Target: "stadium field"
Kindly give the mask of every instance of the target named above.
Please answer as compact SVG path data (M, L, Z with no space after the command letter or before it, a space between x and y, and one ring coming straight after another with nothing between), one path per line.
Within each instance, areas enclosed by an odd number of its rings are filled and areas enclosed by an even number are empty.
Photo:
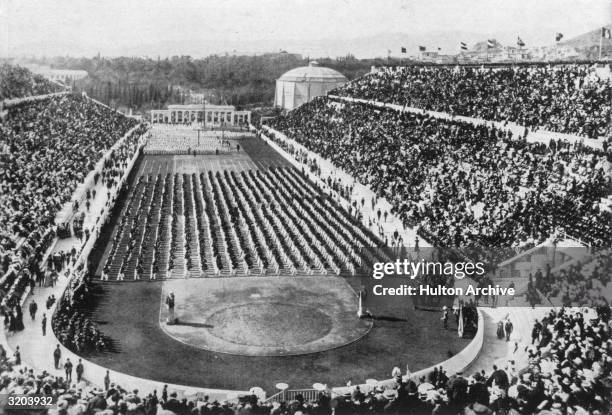
M356 292L364 288L371 293L371 285L378 282L367 276L306 275L302 273L292 276L281 272L281 276L214 276L208 273L189 278L175 277L151 281L146 277L140 281L102 282L96 279L94 301L88 312L113 344L112 350L88 355L89 359L103 366L132 375L164 382L203 387L244 390L256 385L273 394L275 383L286 382L293 388L308 388L315 382L342 385L349 381L360 383L370 378L389 379L394 365L414 371L434 365L459 352L470 340L458 338L454 324L444 331L438 312L416 310L409 297L368 297L365 305L374 315L374 320L358 320ZM194 174L210 171L266 170L272 167L290 167L283 157L261 141L254 138L240 141L241 151L225 155L142 156L131 180L132 187L141 175ZM109 251L109 241L125 211L122 202L109 224L103 229L98 246L91 257L98 276ZM166 326L167 310L164 300L169 292L175 292L177 325ZM398 278L386 282L386 287L407 282Z
M362 382L369 378L388 379L393 366L409 366L413 371L434 365L446 359L449 353L455 354L468 344L469 339L459 339L453 323L448 330L442 330L439 313L412 309L411 304L403 298L383 300L386 308L398 310L395 315L385 314L374 320L372 329L363 337L347 345L329 350L291 356L241 356L207 350L180 342L167 334L160 324L160 299L166 284L205 283L206 279L170 280L168 282L100 283L96 284L97 300L92 309L92 317L100 323L100 329L114 341L114 350L87 356L90 360L103 366L132 375L173 383L205 387L243 390L255 385L263 387L268 393L273 393L275 383L286 382L293 388L308 388L316 381L340 386L350 380L354 383ZM216 282L226 287L218 291L229 297L249 291L244 283L241 287L235 280L224 278ZM190 318L192 334L209 330L206 322ZM318 292L332 286L337 286L336 277L327 277L330 282L324 284L320 277ZM310 304L324 304L317 292L311 292L308 299ZM289 277L277 278L280 287L288 287L294 284ZM252 287L259 283L258 278L250 277ZM180 309L184 306L177 302L177 315L180 319ZM219 321L220 324L237 324L236 321ZM264 337L258 336L253 342L261 341ZM318 308L317 315L325 313ZM204 299L211 294L202 293ZM193 297L200 296L195 291Z

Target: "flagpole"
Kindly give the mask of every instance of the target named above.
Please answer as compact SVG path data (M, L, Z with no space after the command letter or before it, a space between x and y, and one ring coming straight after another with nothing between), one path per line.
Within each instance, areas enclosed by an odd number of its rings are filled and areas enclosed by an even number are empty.
M603 27L601 30L600 36L599 49L599 59L597 60L601 61L602 55L602 46L604 31Z

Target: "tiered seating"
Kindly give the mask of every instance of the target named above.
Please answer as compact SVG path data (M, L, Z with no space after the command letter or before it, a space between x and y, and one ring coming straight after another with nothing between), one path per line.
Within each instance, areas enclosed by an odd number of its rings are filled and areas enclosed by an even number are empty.
M125 279L176 278L221 275L270 275L355 274L375 262L388 261L387 256L376 248L381 244L371 233L362 228L361 223L324 195L293 168L273 167L263 170L221 171L201 173L139 176L126 206L123 218L117 227L105 268L110 280Z
M42 76L34 74L28 69L4 63L0 65L0 100L27 97L31 96L48 94L62 91L64 89L59 85L51 82Z
M577 134L594 138L610 135L609 121L612 107L612 80L598 76L596 69L589 65L565 65L541 66L481 67L445 67L441 66L386 68L347 84L332 93L358 98L402 105L496 121L510 121L536 129L541 127L551 131Z
M598 307L608 305L612 299L612 254L612 249L608 248L600 250L560 268L560 269L549 270L545 273L537 272L532 281L537 289L549 299L553 305L557 306L561 305L565 306Z
M600 200L611 193L606 171L610 156L602 151L581 145L552 140L549 145L525 142L498 128L456 120L435 118L426 114L398 111L369 104L355 103L329 98L319 98L283 116L269 121L271 126L334 164L391 202L393 210L407 226L416 227L422 237L437 246L471 246L528 248L543 242L554 235L564 233L596 246L609 246L612 241L612 214L599 208ZM286 148L291 149L285 139L272 131L271 138ZM341 261L354 257L350 252L341 249ZM314 172L320 171L314 161L308 167ZM302 208L311 211L316 219L316 213L307 205Z
M0 278L0 292L4 293L1 301L3 306L9 309L16 305L19 301L26 288L30 282L30 278L23 273L21 273L14 271L9 271Z
M5 167L0 177L0 186L2 198L0 205L0 224L3 231L0 235L0 245L5 245L12 238L26 237L36 229L46 229L52 225L56 214L65 202L69 201L75 189L97 162L102 152L109 148L136 123L106 108L91 102L80 96L67 95L51 97L34 102L26 102L7 108L7 115L1 126L0 147L3 151Z
M62 89L25 70L7 65L0 65L0 100L11 99L4 102L2 118L0 125L0 157L2 161L0 172L0 277L1 301L7 311L18 304L25 294L32 280L41 279L43 271L41 267L45 252L49 249L56 235L60 235L64 228L55 228L55 221L73 196L73 192L94 167L101 156L134 126L137 122L79 95L65 94L49 96ZM123 143L114 155L117 170L133 152L138 135L134 134ZM102 180L111 188L113 172L104 168ZM83 235L91 230L86 228Z

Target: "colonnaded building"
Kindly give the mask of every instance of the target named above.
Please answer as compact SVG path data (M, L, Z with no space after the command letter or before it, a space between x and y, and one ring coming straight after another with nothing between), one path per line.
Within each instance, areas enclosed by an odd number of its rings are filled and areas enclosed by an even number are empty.
M251 111L237 111L233 105L192 104L185 105L169 105L167 109L163 110L151 110L151 123L180 123L184 124L193 123L204 123L208 125L239 125L251 122Z
M316 97L324 95L347 82L347 78L339 72L333 69L317 66L317 62L311 62L308 66L295 68L282 75L276 82L275 100L274 106L289 110L299 107L301 105L309 102Z

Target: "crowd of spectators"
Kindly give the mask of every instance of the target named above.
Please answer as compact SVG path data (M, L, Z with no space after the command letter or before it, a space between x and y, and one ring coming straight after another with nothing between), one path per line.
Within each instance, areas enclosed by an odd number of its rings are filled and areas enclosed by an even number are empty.
M321 98L269 123L275 128L328 159L392 202L396 213L410 226L418 226L420 234L439 245L525 246L535 244L561 231L597 246L608 246L612 240L612 215L599 207L599 200L610 194L609 159L604 152L553 141L550 145L532 144L498 129L384 109L367 104L352 104ZM528 366L519 368L512 361L505 367L492 366L489 372L448 374L441 368L420 379L394 368L392 384L365 388L350 387L345 394L321 392L316 400L261 401L251 395L234 402L216 402L205 398L183 399L165 389L141 397L138 391L129 392L105 378L103 390L23 367L18 348L11 358L0 346L0 393L57 396L59 414L260 414L265 415L450 414L609 414L612 388L612 332L609 306L588 310L554 309L533 327ZM0 238L4 252L14 247L17 237L27 237L19 253L26 261L19 273L3 274L0 285L4 292L15 288L15 277L20 290L33 282L42 253L47 245L54 216L107 148L136 123L82 97L69 95L11 107L0 129L3 163L0 172L0 226L7 231ZM372 85L370 76L344 88L343 93L377 100L402 99L401 104L487 118L514 121L527 125L592 136L601 134L602 118L610 115L610 87L578 65L549 68L458 69L458 79L450 69L410 68L401 76L389 72ZM580 304L599 305L610 278L609 249L556 274L536 275L534 284L546 295L585 300ZM76 352L108 347L94 323L80 309L91 297L90 285L82 269L78 271L58 305L58 312L52 323L60 341ZM115 186L127 161L110 157L99 177L110 189ZM17 300L6 305L18 320L23 317ZM460 85L438 93L428 84L450 88L453 78ZM486 87L476 91L468 85L471 81ZM561 106L558 95L577 108ZM131 146L116 150L130 155ZM608 103L600 103L599 96L608 97ZM525 96L524 88L536 91ZM1 266L9 267L5 255Z
M435 118L429 115L398 111L365 103L352 103L326 98L319 98L283 116L269 121L268 125L328 160L392 203L394 212L409 226L418 226L420 235L437 246L529 247L542 242L557 233L564 233L596 246L609 246L612 241L612 213L600 207L600 200L610 194L609 158L605 153L579 144L551 141L549 145L528 142L506 131L483 125L476 125L462 121Z
M8 114L1 126L1 143L4 149L3 156L4 161L0 176L1 197L0 226L17 236L24 236L41 227L45 228L52 224L57 212L65 202L69 201L76 187L92 169L103 153L107 150L137 122L78 95L68 95L49 98L41 101L19 104L8 109Z
M7 272L11 264L15 265L13 289L17 288L15 298L17 302L30 278L38 279L40 271L39 264L56 234L54 223L55 217L64 204L70 200L74 191L104 153L137 122L101 105L92 102L83 96L66 94L33 101L23 102L7 107L0 128L0 252L3 275Z
M27 69L22 67L4 63L0 65L0 101L7 99L19 98L60 92L65 88L48 80L42 76L34 74Z
M509 121L534 129L542 128L550 131L575 134L593 138L611 135L610 122L612 103L612 79L598 76L596 69L588 65L565 64L563 65L491 67L412 66L395 68L384 68L341 87L330 93L339 95L401 105L501 122Z
M2 306L0 310L10 333L23 327L20 303L28 288L34 289L37 280L41 286L45 280L52 285L63 265L57 265L54 256L49 257L48 268L41 266L44 255L57 235L70 231L70 225L60 230L53 224L57 214L98 161L115 142L137 124L136 120L124 116L81 95L65 94L39 97L35 100L23 100L5 106L0 127L0 241L1 272L0 281ZM86 284L77 277L78 286L68 291L77 293L72 301L62 300L54 324L60 338L73 350L100 349L106 347L105 341L95 326L77 307L86 300ZM139 130L126 139L106 160L101 171L94 178L94 187L100 180L111 190L127 165L127 159L133 155L143 130ZM45 89L45 81L20 68L2 66L2 87L12 91L10 97L46 94L56 91ZM75 235L88 239L90 229L83 229L83 213L76 215L72 228ZM87 209L95 195L95 190L88 189L85 202ZM73 247L71 256L73 262L77 253ZM75 201L74 212L80 209Z
M68 287L59 301L56 312L53 317L52 323L53 331L62 344L74 352L80 353L105 350L109 348L110 344L109 340L101 333L97 326L96 322L89 318L89 306L93 300L91 282L86 273L83 266L73 272L74 273Z
M573 306L583 306L596 307L610 304L612 300L612 286L610 282L612 278L612 251L607 247L583 258L575 261L557 271L552 271L548 267L544 272L538 271L534 276L534 282L539 291L549 298L554 305Z

